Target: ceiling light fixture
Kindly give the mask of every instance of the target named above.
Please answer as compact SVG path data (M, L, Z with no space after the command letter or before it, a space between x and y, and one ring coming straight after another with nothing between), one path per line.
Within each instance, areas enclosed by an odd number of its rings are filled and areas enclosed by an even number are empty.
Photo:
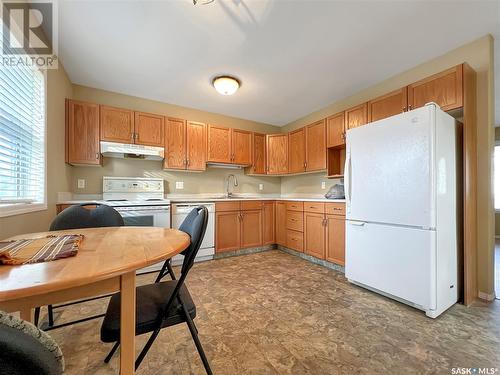
M215 1L216 0L193 0L193 4L196 5L198 4L202 5L206 5L211 3Z
M218 76L213 79L212 83L217 92L223 95L232 95L239 89L240 85L240 84L239 80L233 77L229 76Z

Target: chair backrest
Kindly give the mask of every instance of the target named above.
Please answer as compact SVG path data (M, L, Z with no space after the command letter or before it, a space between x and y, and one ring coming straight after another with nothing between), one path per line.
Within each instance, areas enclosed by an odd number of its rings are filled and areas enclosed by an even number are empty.
M190 269L191 269L202 242L204 238L208 222L208 209L203 206L198 206L191 211L178 229L190 235L191 244L181 253L184 255L184 259L181 270L181 276L177 282L176 287L167 302L163 310L163 315L167 314L174 301L179 297L179 291Z
M62 374L64 370L64 360L63 355L58 345L47 333L40 330L33 325L10 314L0 311L0 373L14 375L34 374L49 375Z
M124 222L122 216L113 208L104 204L92 203L82 203L84 204L75 205L67 208L57 215L51 224L50 231L70 229L89 228L106 227L123 226ZM97 206L93 209L86 209L85 206Z

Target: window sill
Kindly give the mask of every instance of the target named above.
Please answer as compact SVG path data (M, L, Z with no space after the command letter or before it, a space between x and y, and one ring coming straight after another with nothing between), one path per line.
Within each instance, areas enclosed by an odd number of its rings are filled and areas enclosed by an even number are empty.
M33 212L47 210L47 203L34 203L32 204L16 204L0 205L0 217L6 217L18 215Z

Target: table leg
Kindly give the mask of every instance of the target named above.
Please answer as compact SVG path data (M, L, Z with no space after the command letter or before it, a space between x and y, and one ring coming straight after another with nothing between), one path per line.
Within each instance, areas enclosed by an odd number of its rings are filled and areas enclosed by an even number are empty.
M121 305L120 338L120 374L125 375L134 374L135 356L135 323L136 301L135 278L135 272L131 272L122 275L120 279Z
M20 309L20 318L31 323L33 322L32 311L33 310L29 307L22 307L24 308Z

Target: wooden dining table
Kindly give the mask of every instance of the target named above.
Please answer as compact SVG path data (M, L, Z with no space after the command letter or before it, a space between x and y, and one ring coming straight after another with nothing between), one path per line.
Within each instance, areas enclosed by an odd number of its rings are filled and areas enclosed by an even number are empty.
M31 239L61 234L80 234L84 236L76 256L48 262L13 266L0 264L0 310L11 312L19 311L22 319L32 322L32 312L35 307L87 298L120 291L121 295L120 348L120 374L134 374L135 340L136 270L146 267L172 257L185 249L191 243L188 234L175 229L152 227L116 227L82 229L24 234L8 239Z

